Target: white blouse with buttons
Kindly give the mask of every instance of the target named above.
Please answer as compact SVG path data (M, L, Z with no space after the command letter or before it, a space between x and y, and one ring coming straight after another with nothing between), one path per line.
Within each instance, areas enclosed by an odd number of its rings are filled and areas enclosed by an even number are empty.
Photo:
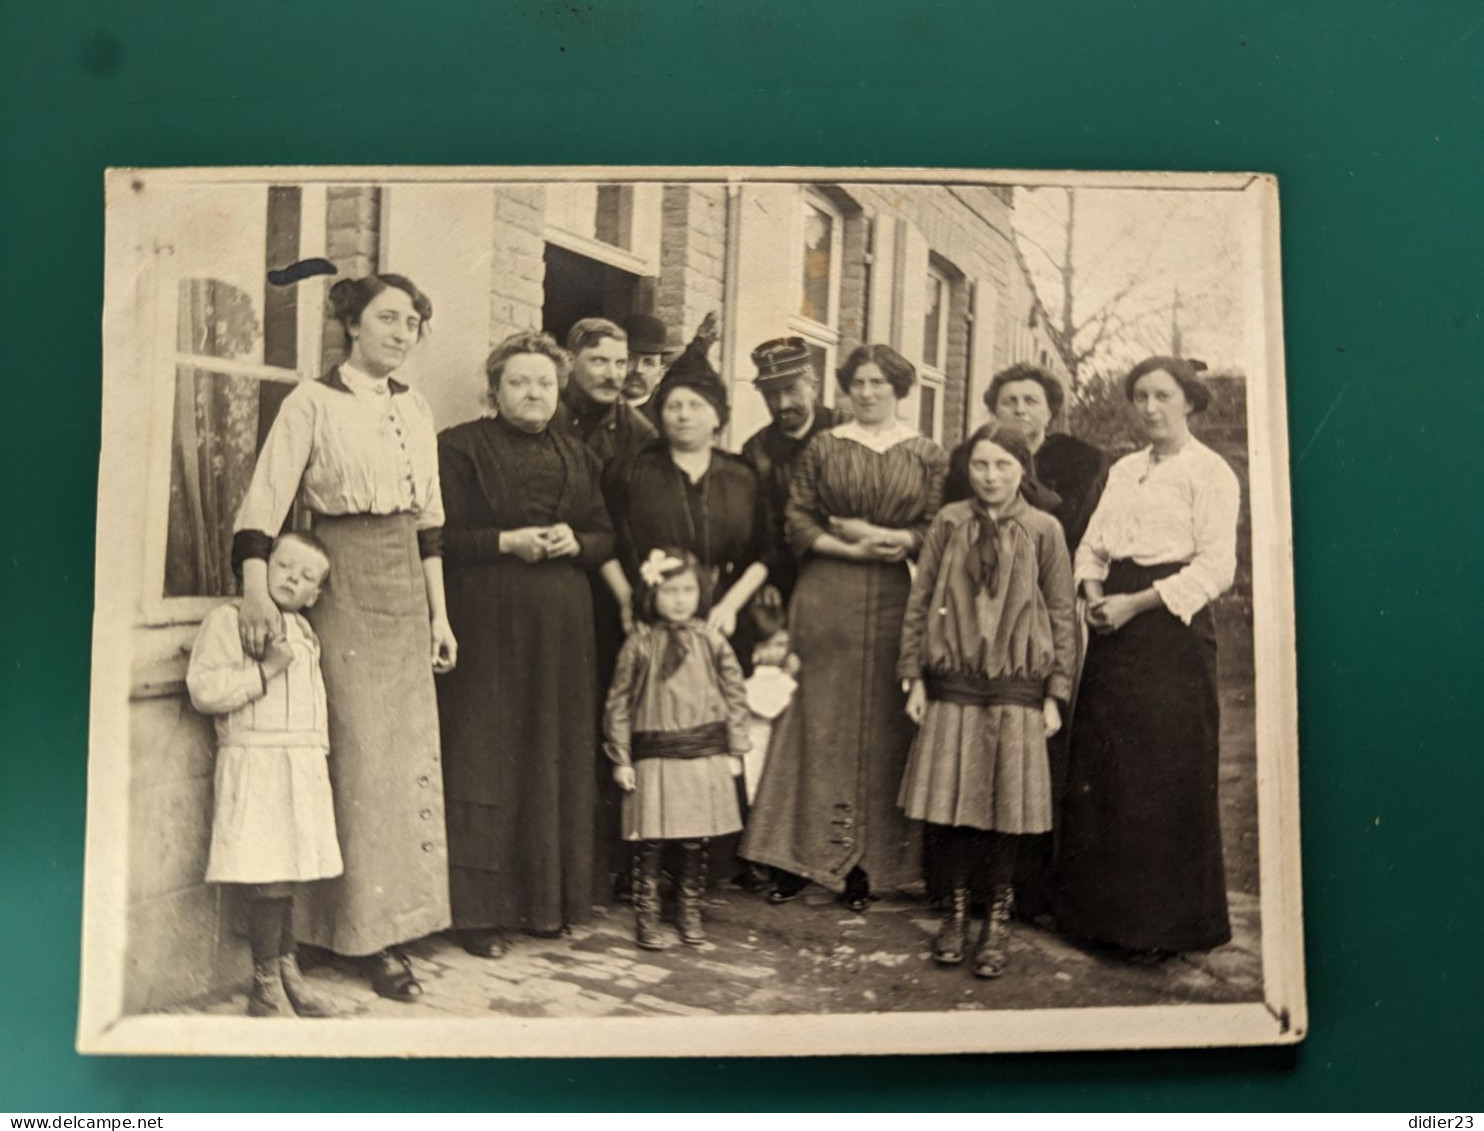
M346 364L338 368L345 390L319 381L304 382L285 399L258 460L251 485L236 518L235 530L278 531L298 495L316 513L332 515L412 513L420 530L443 526L443 513L433 413L422 396L412 390L392 393L386 379L376 379Z
M1076 583L1105 580L1112 561L1128 559L1145 566L1183 562L1184 569L1153 584L1166 607L1186 623L1229 588L1235 576L1240 486L1235 474L1223 458L1192 437L1175 455L1159 458L1148 448L1120 459L1110 469L1106 487L1077 551L1074 568Z

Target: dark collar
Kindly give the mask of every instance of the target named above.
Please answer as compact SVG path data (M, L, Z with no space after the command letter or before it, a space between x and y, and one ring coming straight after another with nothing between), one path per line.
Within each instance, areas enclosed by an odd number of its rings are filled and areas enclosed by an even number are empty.
M335 366L320 379L320 383L342 392L349 393L353 392L341 377L339 366ZM408 392L410 387L388 376L387 381L389 391L393 396Z

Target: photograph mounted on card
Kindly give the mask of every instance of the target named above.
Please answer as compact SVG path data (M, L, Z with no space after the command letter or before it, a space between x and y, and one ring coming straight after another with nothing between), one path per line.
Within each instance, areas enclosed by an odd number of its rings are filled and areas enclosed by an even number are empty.
M324 168L110 170L80 1052L108 1054L507 1056L835 1055L1275 1044L1304 1038L1293 599L1276 181L1267 175L800 168Z

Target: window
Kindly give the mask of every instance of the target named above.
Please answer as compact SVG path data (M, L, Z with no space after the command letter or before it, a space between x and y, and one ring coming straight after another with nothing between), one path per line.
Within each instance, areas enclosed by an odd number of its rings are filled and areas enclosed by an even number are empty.
M918 400L918 427L921 434L938 442L942 439L942 412L948 354L948 331L951 295L950 277L935 267L929 267L925 278L922 359Z
M299 380L317 375L326 281L319 277L281 288L267 282L267 272L322 252L324 193L293 188L227 184L194 188L184 206L172 212L162 249L156 341L157 374L171 385L173 401L168 449L157 451L157 482L166 485L154 520L164 528L149 540L151 553L159 559L149 575L159 583L148 605L155 620L191 620L238 589L230 564L233 520L249 485L259 453L283 400Z
M839 307L843 216L833 203L820 194L807 191L801 198L796 266L799 282L797 315L790 320L790 330L805 339L823 386L821 392L824 403L833 404L835 396L833 374L838 364L839 330Z
M923 365L940 372L944 369L947 352L947 311L949 288L947 279L936 270L929 269L926 286Z
M544 215L547 240L566 250L640 276L658 274L660 185L553 183L546 186Z

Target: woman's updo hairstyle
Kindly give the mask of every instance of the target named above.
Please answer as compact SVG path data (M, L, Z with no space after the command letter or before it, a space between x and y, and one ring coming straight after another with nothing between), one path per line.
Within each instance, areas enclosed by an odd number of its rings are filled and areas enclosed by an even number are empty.
M521 331L509 336L495 346L485 363L485 369L490 395L493 398L500 385L504 370L508 362L516 356L527 354L539 355L550 359L554 365L559 386L565 386L570 372L571 356L567 351L560 347L551 335L538 331Z
M390 288L398 289L407 295L420 319L418 335L420 341L432 317L432 304L425 294L409 279L402 275L386 273L369 275L359 279L341 279L332 285L328 295L332 315L342 326L349 337L350 327L359 325L364 309L380 294Z
M1194 414L1204 412L1209 404L1211 396L1209 386L1199 374L1207 369L1205 361L1164 356L1156 356L1145 359L1132 368L1125 379L1124 390L1127 399L1132 402L1136 383L1144 376L1161 371L1169 374L1180 387Z
M915 367L895 349L886 344L864 344L853 350L837 372L838 387L848 396L856 373L866 363L875 364L889 383L897 399L901 400L909 393L917 378Z

